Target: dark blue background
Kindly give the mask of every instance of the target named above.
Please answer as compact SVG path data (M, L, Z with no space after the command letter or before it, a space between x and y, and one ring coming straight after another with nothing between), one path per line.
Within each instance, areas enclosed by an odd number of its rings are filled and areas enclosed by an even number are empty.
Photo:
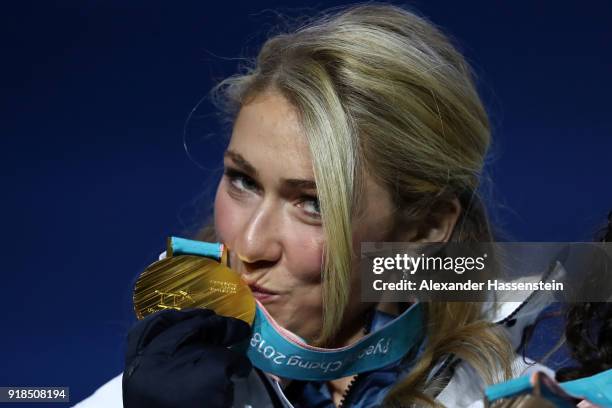
M207 214L218 174L200 169L183 150L183 128L188 113L217 80L236 71L236 56L253 56L269 28L278 22L271 9L298 16L310 2L272 2L139 1L23 2L2 5L1 105L2 199L2 265L0 386L70 386L74 403L122 370L123 336L133 319L130 307L131 283L137 274L158 255L168 234L182 234ZM488 169L492 180L488 194L497 223L516 241L588 241L612 205L610 169L612 125L610 99L612 89L611 14L609 2L484 2L424 1L410 3L456 38L479 76L479 84L494 123L495 144ZM213 121L204 120L204 129L187 127L195 161L211 170L220 164L220 144L207 149L196 138L202 131L217 129ZM316 9L343 3L319 2ZM211 113L205 104L197 113Z

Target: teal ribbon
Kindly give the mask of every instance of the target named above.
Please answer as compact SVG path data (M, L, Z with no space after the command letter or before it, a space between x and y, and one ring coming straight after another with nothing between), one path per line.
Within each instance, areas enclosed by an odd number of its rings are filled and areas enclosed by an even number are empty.
M253 332L247 352L253 365L265 372L288 379L326 381L375 370L397 362L422 341L424 315L422 304L416 303L399 316L380 329L367 335L352 345L338 349L326 349L314 348L305 344L300 344L279 332L265 311L258 306L253 327Z
M591 376L559 384L568 394L589 400L591 402L602 407L612 407L612 369Z
M172 248L173 255L177 256L180 255L193 255L211 258L217 261L220 261L223 253L223 244L219 243L212 243L192 240L176 237L170 237L170 244Z
M575 398L580 399L585 399L599 406L606 408L612 408L612 369L591 376L558 384L566 393ZM533 390L533 385L531 380L531 376L524 376L511 380L490 386L485 391L486 398L491 402L503 398L511 398L525 394L530 394ZM552 402L558 407L574 406L561 398L551 389L545 386L541 390L542 396Z

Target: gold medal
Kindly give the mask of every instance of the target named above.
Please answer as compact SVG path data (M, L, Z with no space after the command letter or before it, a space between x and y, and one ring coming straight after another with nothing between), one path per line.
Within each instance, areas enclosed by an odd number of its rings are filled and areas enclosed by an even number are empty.
M240 278L238 274L225 265L227 258L227 250L223 254L221 263L207 257L192 255L181 255L173 256L170 245L167 251L168 257L152 264L141 274L136 283L133 298L135 312L138 319L142 319L148 315L160 310L171 309L179 310L187 308L209 308L219 315L241 319L251 325L255 315L255 300L247 284Z

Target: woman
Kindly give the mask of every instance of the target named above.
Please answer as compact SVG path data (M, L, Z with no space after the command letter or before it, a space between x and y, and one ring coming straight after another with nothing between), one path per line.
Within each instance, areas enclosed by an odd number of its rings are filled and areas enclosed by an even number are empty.
M438 29L422 18L397 6L367 3L322 16L292 33L275 35L264 44L254 65L243 74L226 79L214 90L215 99L231 119L234 129L224 157L225 171L216 193L214 227L205 227L197 238L224 242L230 250L231 264L250 286L254 294L280 325L312 344L327 347L344 347L355 343L384 316L401 314L408 305L374 305L360 302L358 264L360 243L382 241L427 242L491 242L493 238L485 212L476 193L490 138L488 118L477 93L468 64ZM482 386L517 374L512 345L502 327L494 325L478 303L434 303L426 304L426 333L418 351L409 353L393 369L360 374L357 382L353 376L324 381L295 381L284 388L288 399L298 406L337 406L343 403L352 406L435 404L467 406L480 403Z

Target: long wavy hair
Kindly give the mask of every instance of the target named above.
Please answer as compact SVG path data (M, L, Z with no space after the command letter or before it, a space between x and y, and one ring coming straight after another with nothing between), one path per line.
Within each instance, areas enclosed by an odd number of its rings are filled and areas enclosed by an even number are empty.
M256 59L243 66L241 72L220 82L212 91L213 101L233 122L241 107L263 92L279 92L295 107L310 148L326 240L324 261L322 267L323 325L318 343L325 344L336 335L348 302L353 250L351 226L358 212L366 172L390 192L397 211L398 221L425 228L433 222L436 210L458 198L463 210L450 240L457 242L491 242L493 238L487 215L477 193L481 173L490 141L490 129L487 114L477 92L469 65L443 33L427 20L402 7L378 3L367 3L326 11L291 30L274 35L264 43ZM404 406L416 403L434 404L434 392L425 388L427 375L441 357L452 354L466 361L478 371L486 383L509 378L512 349L504 334L484 318L480 303L427 303L427 343L411 373L396 385L387 396L386 404ZM200 231L199 238L210 238L210 225Z
M565 340L571 356L578 365L560 368L556 374L556 380L561 381L568 381L593 375L612 368L612 303L604 302L582 302L569 305L566 314ZM607 226L600 231L597 241L604 242L612 242L612 211L609 212Z

